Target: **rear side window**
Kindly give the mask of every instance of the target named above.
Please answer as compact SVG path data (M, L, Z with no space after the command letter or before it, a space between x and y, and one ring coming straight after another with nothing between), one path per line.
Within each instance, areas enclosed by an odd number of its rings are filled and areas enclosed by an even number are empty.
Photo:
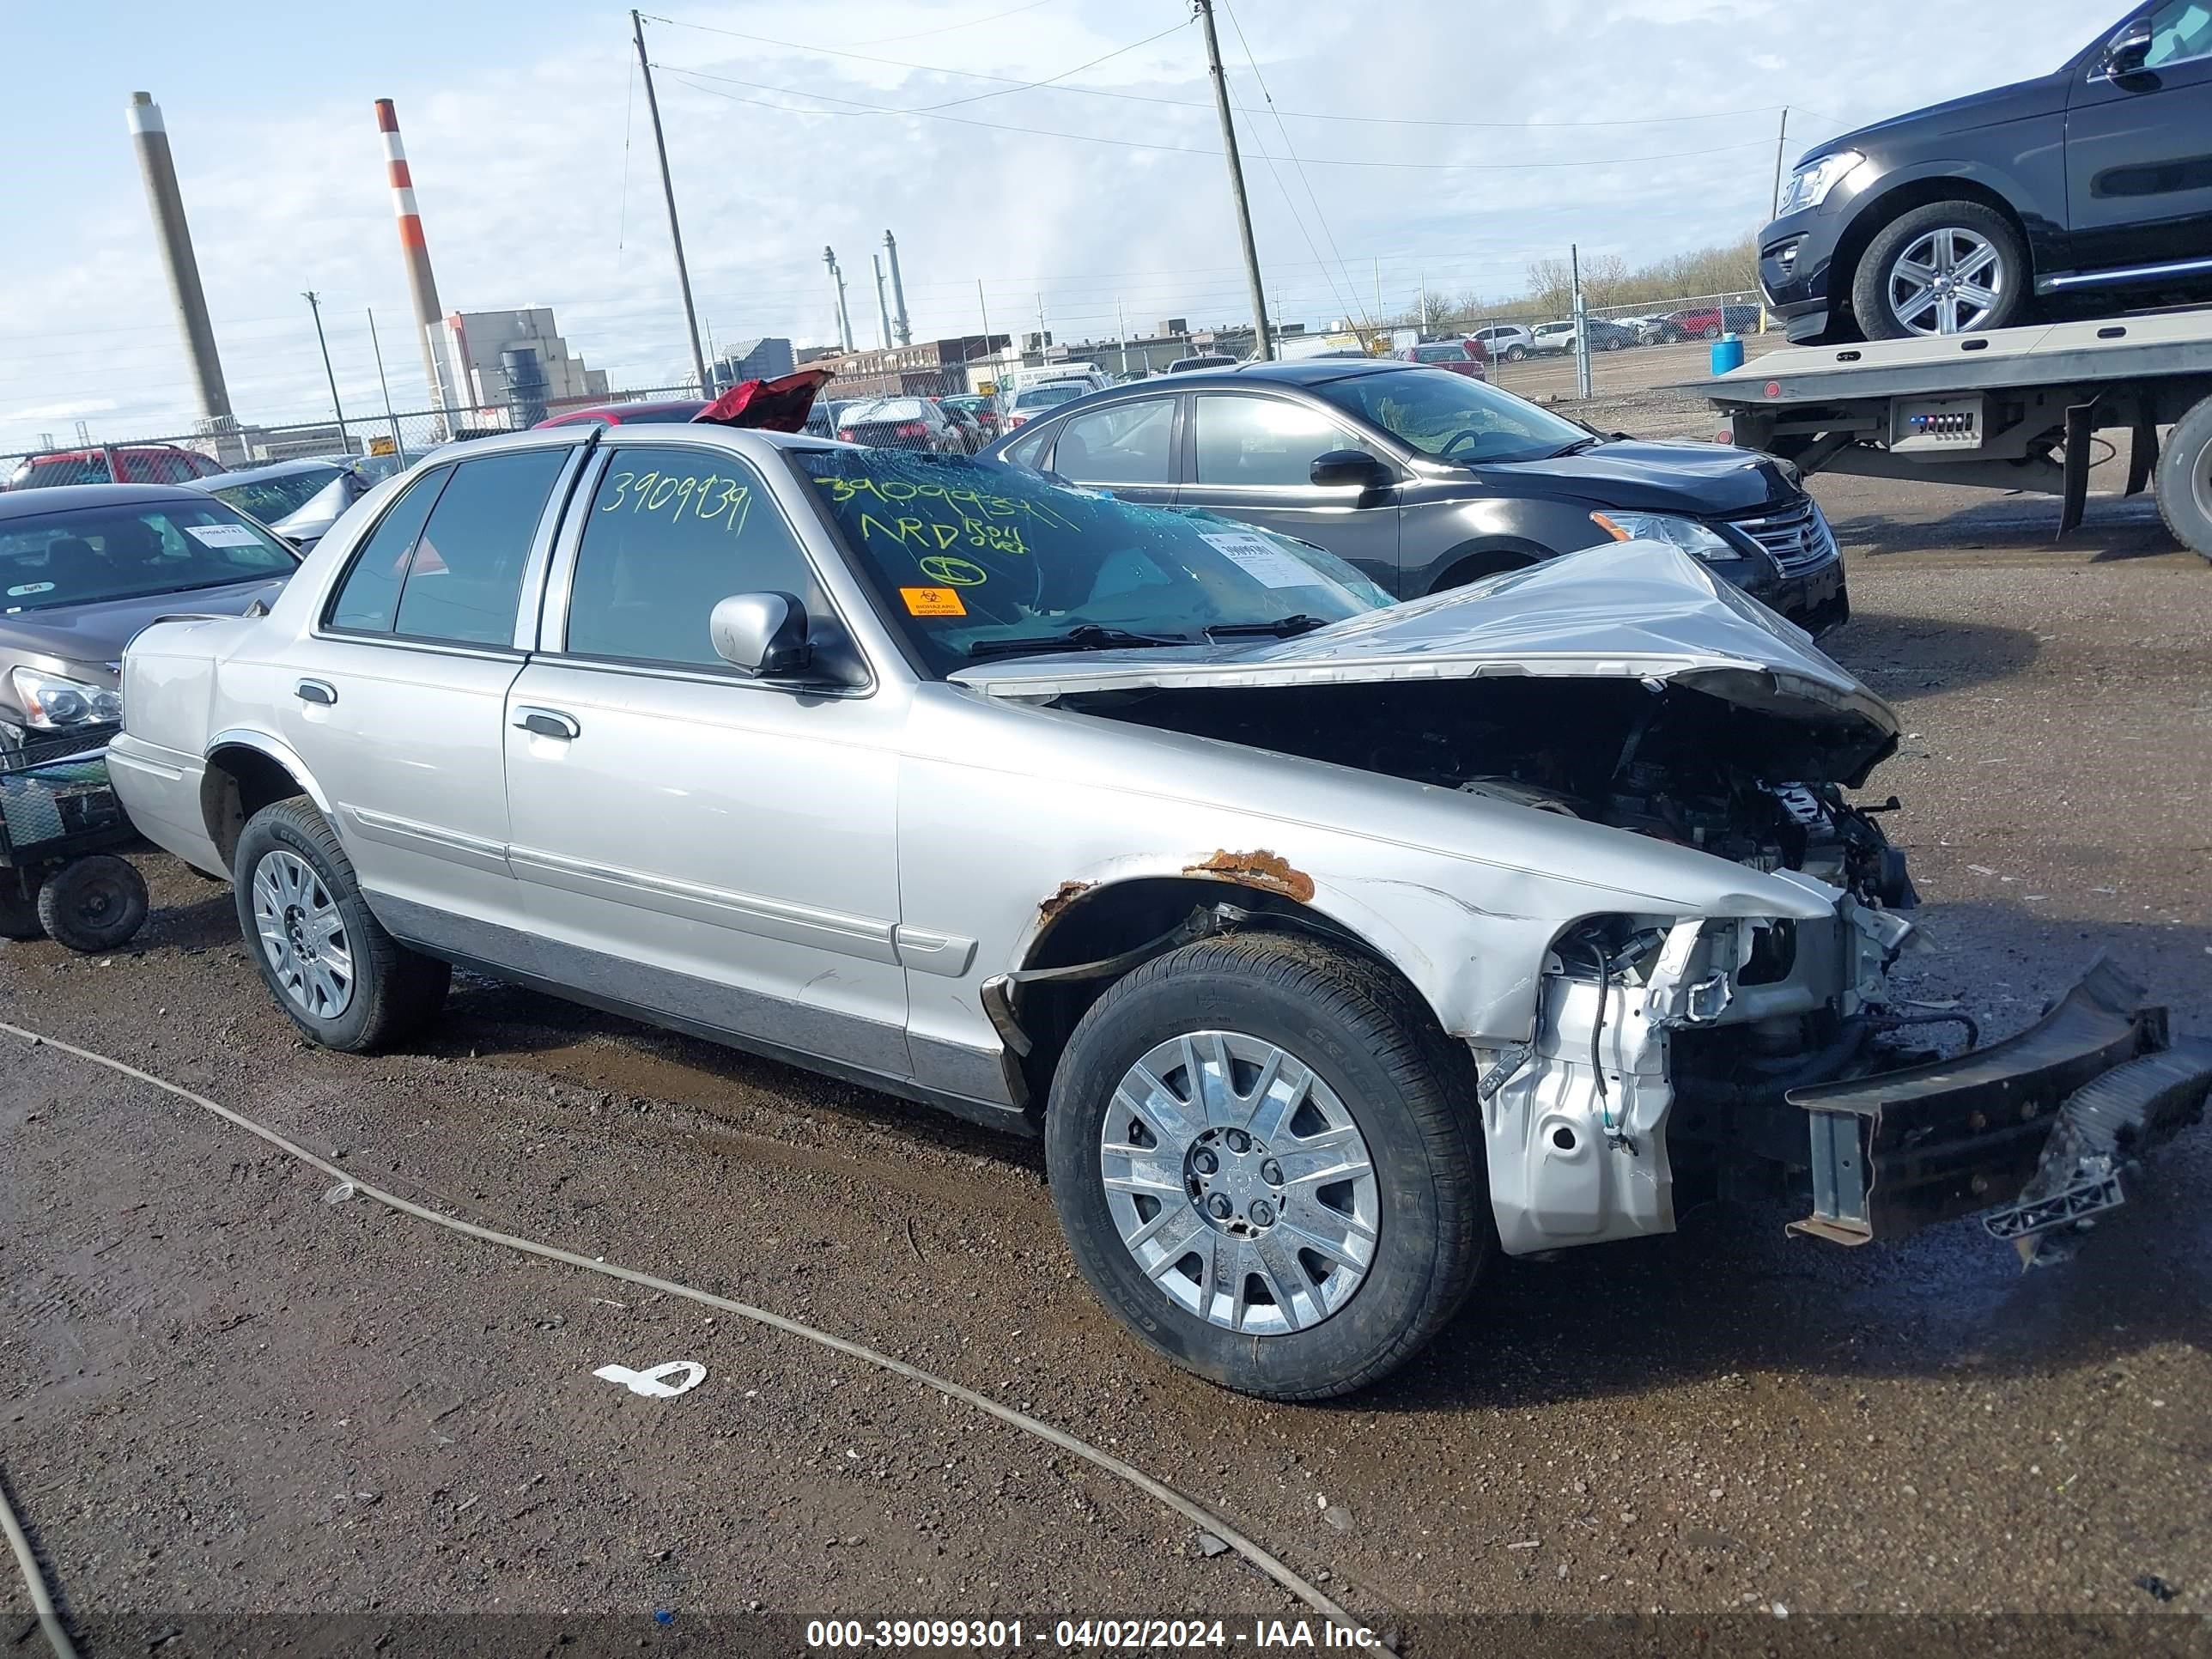
M1082 483L1164 484L1173 483L1174 398L1163 398L1115 405L1088 414L1071 416L1063 423L1054 452L1053 469L1069 479Z
M395 632L408 638L479 646L508 646L514 635L521 580L538 526L553 485L574 452L565 446L462 461L441 494L415 545L399 599Z
M389 633L392 629L401 587L411 552L433 507L452 474L450 467L425 472L393 503L358 551L325 619L331 627L353 631Z
M574 655L717 669L728 666L712 647L709 623L714 605L734 594L771 590L793 594L818 619L830 613L799 543L752 468L728 454L678 447L626 447L615 449L595 492L576 555L565 647Z

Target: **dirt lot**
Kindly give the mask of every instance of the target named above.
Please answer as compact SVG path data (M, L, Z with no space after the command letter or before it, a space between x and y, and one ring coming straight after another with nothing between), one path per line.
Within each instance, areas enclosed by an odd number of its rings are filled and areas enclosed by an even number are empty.
M2130 1207L2070 1264L2027 1278L1971 1223L1863 1253L1784 1237L1789 1209L1695 1211L1675 1237L1503 1264L1443 1341L1384 1389L1329 1408L1279 1408L1221 1394L1139 1352L1088 1297L1059 1240L1036 1153L877 1097L480 981L464 984L427 1049L364 1061L303 1048L253 977L225 892L149 857L158 914L130 952L89 961L40 944L0 951L0 1017L125 1058L252 1114L372 1181L442 1210L749 1301L872 1345L1104 1445L1214 1508L1413 1654L1751 1650L1942 1652L2006 1632L2019 1651L2212 1652L2212 1131L2172 1149ZM1 1464L88 1652L799 1651L804 1619L825 1615L1023 1618L1031 1646L1063 1615L1223 1617L1230 1648L1291 1598L1136 1491L929 1390L733 1319L453 1236L367 1202L190 1105L46 1048L0 1039ZM1817 484L1848 548L1856 619L1830 647L1905 712L1905 752L1877 775L1945 952L1918 970L1922 994L1958 996L1996 1034L2021 1026L2100 951L2171 1002L2179 1028L2212 1032L2212 568L2167 543L2148 505L2099 499L2078 536L2054 544L2052 503L1847 480ZM1650 434L1699 430L1708 414L1650 397L1605 404L1591 419ZM592 1370L701 1362L706 1382L678 1399L637 1398ZM0 1573L0 1653L38 1651L20 1584Z

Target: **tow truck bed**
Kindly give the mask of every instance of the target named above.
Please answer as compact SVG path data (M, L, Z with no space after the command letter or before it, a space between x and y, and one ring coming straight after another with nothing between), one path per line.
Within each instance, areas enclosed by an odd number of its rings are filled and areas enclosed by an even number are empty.
M1807 472L1826 471L2057 494L2062 497L2061 535L2079 525L2087 493L2092 436L2101 428L2125 428L2132 436L2127 494L2154 485L2164 517L2183 543L2212 559L2212 309L2198 308L2101 320L2034 325L1973 335L1785 349L1759 357L1728 374L1674 387L1702 394L1730 417L1734 442L1789 458Z

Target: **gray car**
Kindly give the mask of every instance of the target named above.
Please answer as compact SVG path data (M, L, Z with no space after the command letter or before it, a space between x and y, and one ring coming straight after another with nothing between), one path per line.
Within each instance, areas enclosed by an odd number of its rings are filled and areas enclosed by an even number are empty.
M119 661L128 640L158 617L184 611L234 614L273 599L298 562L293 551L233 509L185 486L100 484L0 492L0 750L19 749L27 739L110 726L120 718Z
M273 529L305 551L386 471L354 458L331 459L305 458L218 474L191 483L186 487L203 490Z
M2076 1184L2117 1097L2077 1123L2061 1105L2092 1078L2136 1106L2131 1153L2171 1133L2212 1081L2117 975L2084 983L2037 1042L1899 1073L1917 1024L1885 975L1915 937L1902 859L1849 796L1896 744L1893 711L1807 640L1675 547L1632 541L1401 605L1330 554L1221 516L1145 507L983 461L702 426L544 430L454 447L375 493L325 539L265 617L159 623L131 644L112 773L137 826L194 867L233 878L243 937L276 1002L315 1042L350 1051L403 1042L441 1007L455 963L1043 1138L1054 1201L1087 1281L1144 1342L1227 1386L1285 1399L1336 1395L1389 1373L1452 1317L1493 1248L1520 1255L1672 1231L1678 1205L1738 1165L1811 1170L1815 1235L1863 1239Z

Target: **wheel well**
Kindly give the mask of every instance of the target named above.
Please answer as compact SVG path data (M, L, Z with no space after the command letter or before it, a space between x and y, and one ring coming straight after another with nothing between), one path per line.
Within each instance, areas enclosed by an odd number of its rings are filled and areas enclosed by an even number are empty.
M285 765L258 750L236 744L218 750L209 757L201 786L201 804L205 825L228 870L246 823L268 805L306 793Z
M1913 181L1898 187L1861 210L1838 245L1827 282L1832 306L1848 310L1859 261L1875 236L1892 222L1921 206L1944 200L1970 200L2003 214L2020 239L2029 262L2028 279L2033 282L2034 243L2015 210L1999 192L1978 182L1958 177L1941 176Z
M1541 550L1514 545L1494 544L1469 550L1454 562L1428 590L1432 593L1462 586L1486 576L1528 566L1547 556Z
M1023 964L1024 969L1061 967L1105 960L1161 939L1197 911L1226 902L1249 915L1226 931L1294 930L1322 939L1336 948L1371 963L1399 981L1418 1003L1427 1003L1395 965L1356 936L1294 898L1238 883L1194 876L1136 878L1047 900L1054 914ZM1024 1062L1033 1111L1041 1111L1065 1045L1085 1013L1121 975L1097 978L1037 982L1020 988L1015 1008L1032 1046ZM1156 956L1174 947L1164 943ZM1140 964L1131 961L1121 974Z

